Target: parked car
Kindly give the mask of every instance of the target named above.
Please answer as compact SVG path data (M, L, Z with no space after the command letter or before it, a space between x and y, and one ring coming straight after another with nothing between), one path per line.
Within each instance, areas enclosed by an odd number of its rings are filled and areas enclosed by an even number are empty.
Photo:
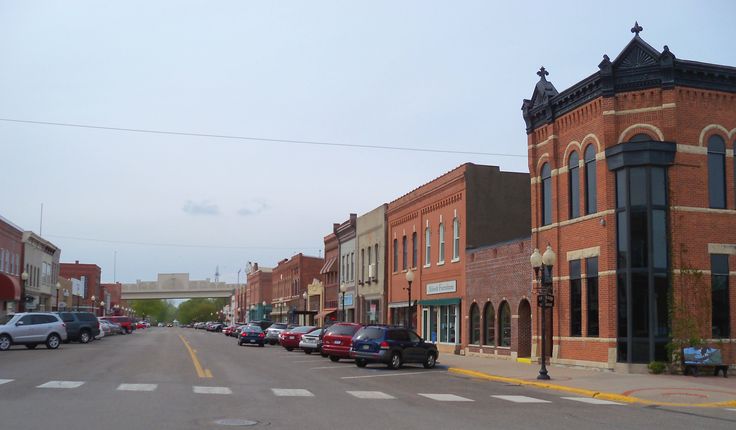
M298 348L302 337L305 333L308 333L318 328L314 326L301 326L295 328L282 331L280 335L280 340L281 346L285 348L288 351L292 351L296 348Z
M311 354L314 352L320 352L321 348L322 341L321 337L324 332L324 328L317 328L302 335L298 347L303 350L305 354Z
M330 358L331 361L336 362L343 358L350 358L350 350L352 343L352 337L362 326L356 323L347 323L343 322L334 324L324 332L323 338L322 353Z
M434 368L438 357L438 350L434 343L426 342L412 330L403 327L381 326L367 326L358 331L353 338L350 354L358 367L364 367L369 363L383 363L394 369L398 369L405 363L421 363L426 368Z
M211 324L207 327L207 331L214 332L220 332L223 330L224 326L224 324L217 322Z
M0 351L8 350L13 344L20 344L24 345L29 349L34 349L40 344L44 343L48 349L57 349L61 343L67 339L67 332L65 324L56 314L50 313L18 313L16 314L11 314L0 317Z
M123 330L121 326L119 325L103 319L100 317L98 317L98 321L100 322L101 327L104 326L102 325L107 326L110 331L110 334L114 335L121 334L122 334Z
M136 329L143 329L147 328L147 326L145 322L141 321L137 322L135 324Z
M113 323L120 325L124 333L129 334L136 329L136 325L132 319L132 318L125 316L106 316L102 318Z
M238 345L241 346L245 344L256 344L260 347L263 347L265 343L265 334L261 328L256 325L251 326L245 326L242 330L240 335L238 338Z
M107 336L111 336L112 335L112 331L110 327L110 326L105 323L101 322L98 322L100 330L100 331L99 335L94 338L97 339L101 339Z
M81 343L87 343L95 339L100 333L99 321L95 315L89 312L57 312L58 315L65 324L68 336L66 341L78 341Z
M267 328L265 330L266 341L271 345L275 345L275 344L279 343L279 335L283 330L287 329L288 325L284 323L273 323Z
M264 331L271 327L274 323L272 321L268 320L260 320L256 321L252 321L247 324L250 325L257 325Z

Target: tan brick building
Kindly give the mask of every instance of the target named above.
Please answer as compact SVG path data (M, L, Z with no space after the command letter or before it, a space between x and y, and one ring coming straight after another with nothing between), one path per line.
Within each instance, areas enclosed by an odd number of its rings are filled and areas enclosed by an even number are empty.
M706 342L723 344L724 359L735 362L736 294L731 276L736 265L736 204L733 152L736 135L736 68L677 59L667 46L660 51L650 46L638 35L642 28L636 25L634 38L613 61L606 55L595 73L560 93L555 89L542 67L532 98L524 101L522 109L527 128L532 197L532 248L543 250L549 244L557 254L554 273L553 361L624 370L667 357L667 344L674 338L696 336ZM692 321L690 330L682 328L685 320ZM537 320L534 327L535 338L541 329Z

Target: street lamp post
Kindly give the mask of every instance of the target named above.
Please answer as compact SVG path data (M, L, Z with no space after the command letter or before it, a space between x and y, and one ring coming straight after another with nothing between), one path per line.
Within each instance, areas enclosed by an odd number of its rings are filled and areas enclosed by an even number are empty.
M25 305L26 307L26 292L28 288L28 283L29 275L27 271L23 271L21 275L21 278L23 282L24 286L23 293L24 293L22 298L21 296L21 304L23 305L23 309L21 310L25 311L26 310Z
M95 316L97 315L97 311L96 296L94 295L93 294L90 298L93 304L94 305L92 305Z
M541 367L537 379L546 380L550 379L546 366L546 330L547 332L546 317L547 309L552 309L554 306L553 284L552 271L556 258L556 256L550 245L547 245L544 255L540 255L539 251L536 247L530 258L530 262L534 270L537 283L537 304L541 311Z
M105 317L105 303L106 302L102 301L101 300L100 305L102 309L102 316Z
M262 302L263 310L263 315L262 319L265 320L266 320L266 309L267 303L265 300Z
M345 302L345 294L347 290L347 285L344 283L342 283L339 288L342 296L342 320L344 323L347 319L346 317Z
M303 291L302 297L304 301L304 317L303 315L304 324L306 325L308 324L307 303L308 295L306 291L304 293Z
M412 314L411 288L414 278L414 273L410 268L405 275L408 286L405 288L408 292L408 307L406 321L406 327L411 329L410 321Z

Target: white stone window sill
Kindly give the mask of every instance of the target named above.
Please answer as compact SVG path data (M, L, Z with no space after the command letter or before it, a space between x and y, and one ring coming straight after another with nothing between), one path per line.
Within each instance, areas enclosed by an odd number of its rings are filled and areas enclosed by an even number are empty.
M451 261L451 263L456 263L460 261L460 260L459 256L458 258L453 258Z

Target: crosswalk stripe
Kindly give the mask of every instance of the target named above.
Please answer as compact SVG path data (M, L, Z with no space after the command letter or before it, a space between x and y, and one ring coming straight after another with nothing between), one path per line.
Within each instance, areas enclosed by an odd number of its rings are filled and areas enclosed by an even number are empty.
M231 388L225 387L201 386L193 386L193 392L200 394L214 394L227 395L232 394Z
M526 396L514 395L492 395L491 397L512 402L519 403L551 403L550 401L534 398Z
M562 397L562 399L570 400L589 404L602 405L623 405L622 403L616 402L600 399L584 397Z
M157 384L129 384L123 383L118 386L116 390L123 391L153 391L157 389Z
M314 397L314 394L309 391L305 389L283 389L271 388L274 395L282 397Z
M69 389L78 388L86 382L78 381L49 381L36 387L39 388L52 388Z
M418 393L418 395L439 401L456 402L473 402L474 400L452 394L442 394L422 393Z
M349 394L357 398L364 399L395 399L395 397L385 393L378 391L345 391Z
M1 385L12 382L13 381L15 380L12 379L0 379L0 385Z

